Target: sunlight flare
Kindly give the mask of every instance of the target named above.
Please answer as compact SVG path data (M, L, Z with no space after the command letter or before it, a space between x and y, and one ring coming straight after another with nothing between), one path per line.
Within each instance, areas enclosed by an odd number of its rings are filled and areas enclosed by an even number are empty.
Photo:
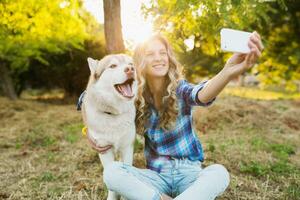
M149 5L151 0L133 1L129 2L124 0L121 0L121 13L122 31L125 44L128 49L133 50L136 45L150 37L153 33L153 20L150 18L145 19L142 13L141 8L142 4ZM99 23L103 24L104 22L103 4L102 0L85 0L84 3L85 8L96 18Z

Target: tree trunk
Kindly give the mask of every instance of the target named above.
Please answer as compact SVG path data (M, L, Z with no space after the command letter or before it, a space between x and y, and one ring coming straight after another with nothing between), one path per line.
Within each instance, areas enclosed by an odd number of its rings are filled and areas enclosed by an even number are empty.
M0 83L5 96L6 96L12 100L16 100L17 98L17 96L14 87L12 78L11 78L9 70L6 63L2 62L0 62Z
M112 53L121 53L125 51L124 41L123 40L121 26L120 5L120 0L103 0L104 12L104 25L105 33L106 47L107 53L111 54Z

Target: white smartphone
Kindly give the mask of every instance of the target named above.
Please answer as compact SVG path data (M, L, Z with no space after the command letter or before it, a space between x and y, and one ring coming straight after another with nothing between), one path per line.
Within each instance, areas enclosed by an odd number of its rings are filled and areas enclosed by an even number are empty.
M250 48L248 46L248 42L250 39L251 33L232 29L224 28L220 30L221 40L221 50L225 51L243 53L248 53L250 52Z

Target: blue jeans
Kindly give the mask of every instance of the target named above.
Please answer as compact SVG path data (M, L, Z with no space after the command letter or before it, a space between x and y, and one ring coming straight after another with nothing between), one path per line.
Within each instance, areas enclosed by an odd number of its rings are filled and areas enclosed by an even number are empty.
M130 200L159 200L161 194L166 194L177 200L209 200L214 199L225 191L229 184L229 174L225 167L219 164L214 164L202 169L200 161L191 161L187 159L176 159L172 160L169 160L163 167L160 173L149 169L141 169L119 162L114 162L106 167L104 170L103 179L109 190L113 191Z

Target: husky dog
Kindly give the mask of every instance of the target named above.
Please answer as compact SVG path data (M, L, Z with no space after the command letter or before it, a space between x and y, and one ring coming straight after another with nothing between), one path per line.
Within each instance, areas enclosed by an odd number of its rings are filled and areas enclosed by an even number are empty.
M135 136L135 114L136 112L134 102L137 91L136 71L131 57L123 54L116 54L112 55L109 55L100 60L95 60L91 58L87 59L91 73L85 94L82 100L82 115L84 123L87 128L87 136L93 147L101 147L102 151L99 151L99 157L104 168L109 164L115 160L115 153L119 152L122 160L124 163L132 165L133 159L133 148ZM108 197L109 200L116 199L117 195L113 192L109 190Z

